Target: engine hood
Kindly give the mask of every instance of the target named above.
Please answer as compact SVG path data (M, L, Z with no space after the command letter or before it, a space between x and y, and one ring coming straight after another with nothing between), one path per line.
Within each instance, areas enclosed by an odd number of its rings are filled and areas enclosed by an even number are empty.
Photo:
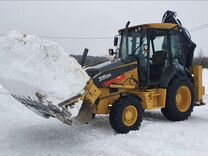
M117 77L137 67L136 59L134 58L128 58L130 59L120 60L109 61L95 66L87 68L86 71L88 74L92 79L96 86L101 87L102 87L105 82Z
M111 64L115 64L111 61L108 61L103 63L90 67L86 68L85 70L90 77L92 78L97 74L100 72L105 70L106 69L111 68L109 67Z

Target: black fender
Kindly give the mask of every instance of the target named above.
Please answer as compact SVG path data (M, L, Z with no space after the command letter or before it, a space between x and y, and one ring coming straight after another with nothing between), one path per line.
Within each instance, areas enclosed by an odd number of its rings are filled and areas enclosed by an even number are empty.
M160 86L162 88L167 88L172 80L175 78L176 78L182 81L186 81L188 79L189 81L192 77L185 69L183 66L178 63L173 63L173 65L164 69L163 73L160 80L161 81Z
M123 93L123 95L122 93L120 97L124 97L133 96L139 99L140 103L141 102L143 101L140 97L135 94L131 93Z
M176 72L173 68L169 67L167 68L165 68L161 77L160 88L167 88L172 79L176 76Z

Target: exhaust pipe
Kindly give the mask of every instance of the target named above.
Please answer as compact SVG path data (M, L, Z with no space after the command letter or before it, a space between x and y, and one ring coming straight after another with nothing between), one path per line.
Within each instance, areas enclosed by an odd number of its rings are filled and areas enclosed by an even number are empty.
M85 63L86 59L89 49L85 48L82 56L81 65L83 67Z

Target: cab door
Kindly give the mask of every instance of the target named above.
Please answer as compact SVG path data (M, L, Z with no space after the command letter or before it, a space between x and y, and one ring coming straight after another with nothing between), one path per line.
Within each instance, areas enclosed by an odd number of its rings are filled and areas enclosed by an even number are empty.
M161 77L165 68L167 68L169 65L169 59L168 54L170 51L169 36L168 31L164 30L150 30L149 35L149 44L148 67L149 71L148 78L148 85L159 85L161 80Z

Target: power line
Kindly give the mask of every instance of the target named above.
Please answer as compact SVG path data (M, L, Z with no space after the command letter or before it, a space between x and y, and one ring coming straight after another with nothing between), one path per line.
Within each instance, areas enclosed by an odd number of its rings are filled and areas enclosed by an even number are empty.
M47 38L62 39L77 40L81 40L79 39L84 40L96 40L94 39L98 40L96 39L101 40L106 40L113 39L113 37L101 37L103 36L99 37L92 37L88 36L84 37L74 37L60 36L38 36L42 38ZM0 34L0 35L4 36L2 35L6 35L4 34Z
M190 29L188 30L191 32L197 31L208 27L208 24L204 24Z
M88 39L86 40L90 39L94 40L95 39L102 39L100 40L107 39L114 39L111 37L70 37L56 36L41 36L39 37L45 38L49 38L62 39L69 39L76 40L80 39L84 40Z
M45 36L39 36L42 38L48 38L57 39L72 40L111 40L114 38L112 37L103 36L97 37L92 37L88 36L82 37L73 37L69 36L71 37L67 36L47 36L43 35ZM189 29L190 32L194 32L202 29L208 28L208 24L205 24ZM2 33L1 33L0 36L7 35Z

